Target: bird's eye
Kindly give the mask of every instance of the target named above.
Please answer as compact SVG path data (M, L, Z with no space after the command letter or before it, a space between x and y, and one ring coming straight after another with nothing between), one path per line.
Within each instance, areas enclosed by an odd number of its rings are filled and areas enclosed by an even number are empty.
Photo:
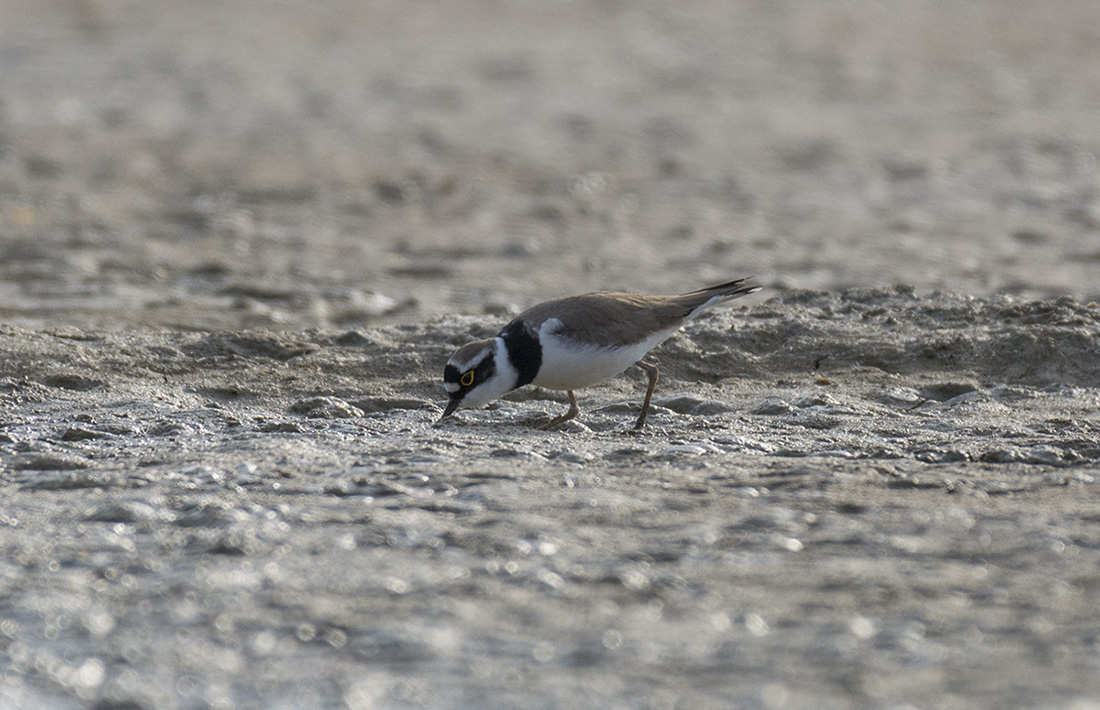
M472 385L475 376L473 370L469 370L461 376L460 381L461 386L468 386Z

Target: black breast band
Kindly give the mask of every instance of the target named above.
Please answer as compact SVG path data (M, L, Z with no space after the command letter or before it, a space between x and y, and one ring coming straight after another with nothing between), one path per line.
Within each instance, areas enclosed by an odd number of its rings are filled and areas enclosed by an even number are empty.
M542 349L537 334L525 326L523 322L517 319L510 322L498 335L504 340L508 353L509 360L519 375L516 388L532 382L538 374L542 361Z

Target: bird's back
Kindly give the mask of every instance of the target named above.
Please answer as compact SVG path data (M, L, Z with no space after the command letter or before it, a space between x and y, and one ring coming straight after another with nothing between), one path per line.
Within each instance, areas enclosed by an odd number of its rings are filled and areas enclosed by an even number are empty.
M616 292L599 292L563 297L537 304L516 317L536 333L545 321L554 318L560 320L559 334L582 343L598 346L612 346L631 345L647 340L652 334L677 328L687 320L713 305L758 290L758 286L745 286L745 278L684 294L672 296L650 295Z

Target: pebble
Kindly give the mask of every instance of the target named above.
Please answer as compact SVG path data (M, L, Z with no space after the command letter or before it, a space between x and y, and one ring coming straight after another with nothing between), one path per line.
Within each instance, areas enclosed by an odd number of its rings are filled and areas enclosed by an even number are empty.
M677 413L698 416L712 416L733 411L733 407L721 401L690 396L679 396L667 398L659 398L654 400L653 404L670 410Z
M291 413L303 415L312 418L323 418L327 419L342 418L359 418L364 415L364 411L341 399L333 397L315 397L296 401L288 408Z
M113 436L111 433L91 429L84 427L70 427L59 436L60 440L65 441L76 441L100 439L109 438Z
M74 454L60 453L29 453L14 457L12 468L19 470L53 470L62 471L88 468L92 464L89 459Z
M871 399L888 405L897 406L905 406L912 407L918 405L926 399L915 389L911 387L896 386L877 391L871 394Z
M160 511L152 505L137 500L127 500L125 501L111 501L89 510L85 516L85 520L97 522L117 522L128 523L153 522L160 518Z
M751 411L751 414L769 416L785 415L794 413L795 409L788 403L780 399L772 399L766 401Z

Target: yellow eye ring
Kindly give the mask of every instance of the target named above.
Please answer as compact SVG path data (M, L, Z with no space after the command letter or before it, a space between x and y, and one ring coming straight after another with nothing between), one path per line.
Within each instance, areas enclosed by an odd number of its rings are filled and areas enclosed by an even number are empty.
M470 370L463 374L460 379L460 384L467 387L473 384L474 380L474 371Z

